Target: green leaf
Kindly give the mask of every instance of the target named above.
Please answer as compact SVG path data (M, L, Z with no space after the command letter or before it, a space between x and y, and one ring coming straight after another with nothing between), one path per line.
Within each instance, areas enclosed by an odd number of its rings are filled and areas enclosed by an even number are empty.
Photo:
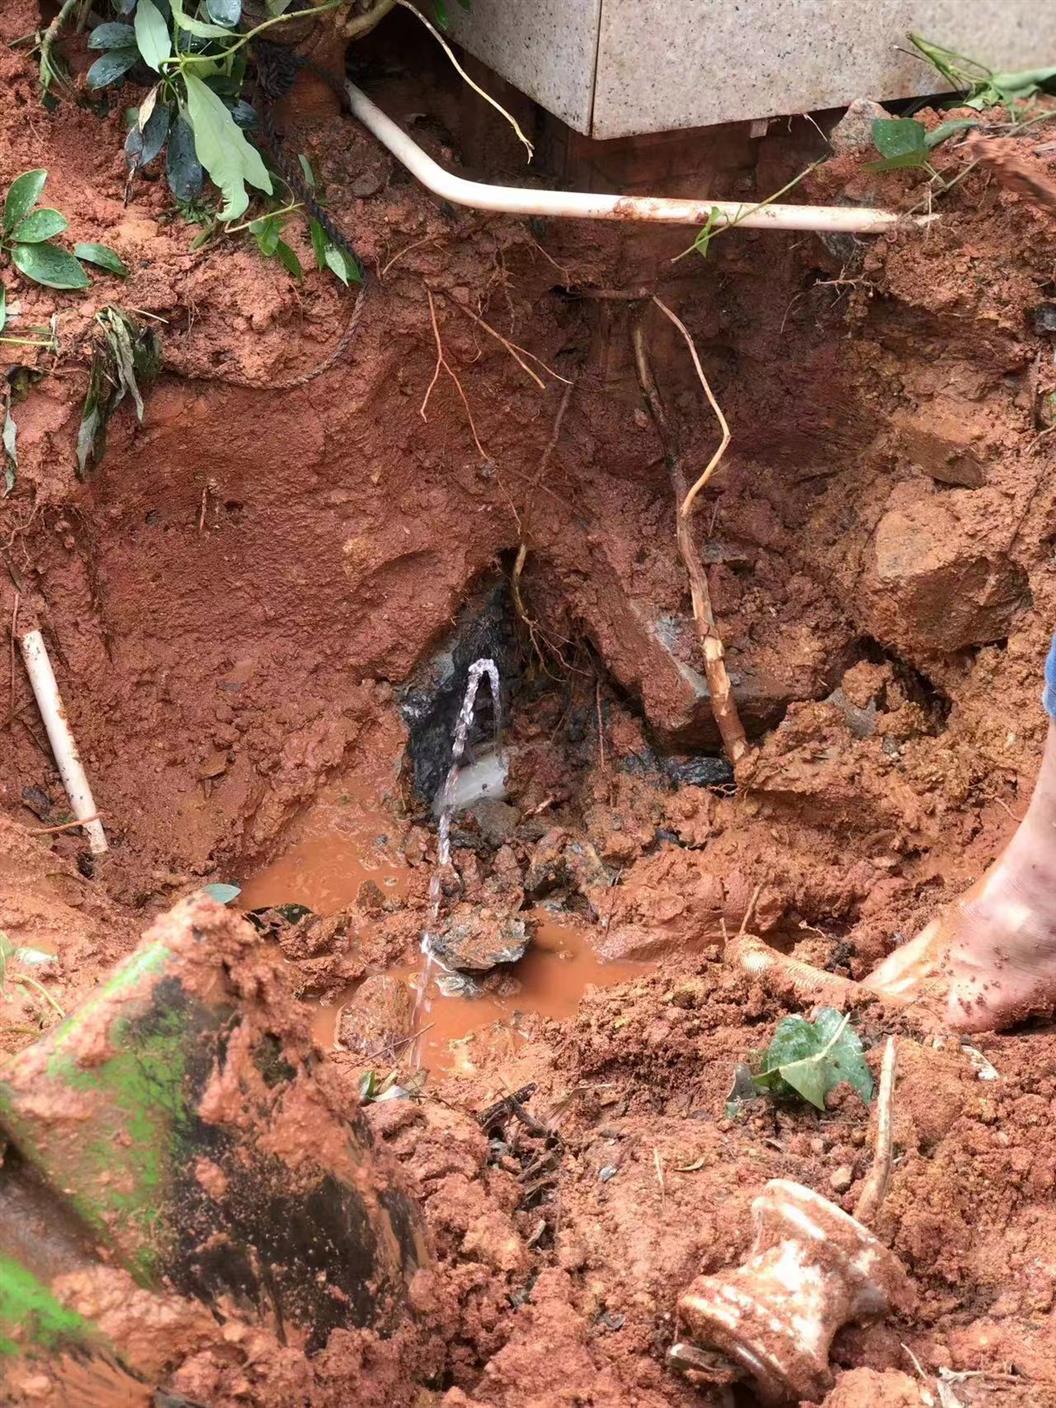
M172 123L166 150L166 179L171 191L178 201L187 204L195 200L201 191L204 180L204 171L194 151L194 134L184 116L180 116Z
M242 5L241 0L206 0L206 11L210 19L222 26L231 27L237 25L241 17Z
M172 44L168 25L152 0L139 0L134 19L134 31L139 51L144 61L157 72L161 72L164 61L172 55Z
M871 126L874 144L885 160L877 163L870 163L870 170L889 170L923 165L927 158L926 131L922 124L907 118L876 119Z
M434 17L439 28L445 31L449 29L449 20L445 0L433 0Z
M106 22L98 25L93 29L88 40L88 49L102 51L134 47L136 43L135 31L130 25L118 22Z
M830 1008L821 1008L813 1023L799 1016L789 1016L778 1023L773 1039L763 1056L761 1068L752 1072L756 1086L780 1097L794 1092L818 1108L824 1109L826 1095L842 1081L850 1083L866 1103L871 1099L873 1085L860 1040L849 1024L849 1018Z
M76 244L74 248L74 255L83 261L93 264L121 277L127 277L130 271L128 267L115 251L104 245L90 242Z
M231 35L229 29L217 24L204 22L188 16L184 13L182 0L171 0L172 16L177 26L185 32L200 38L222 38L229 39Z
M316 218L310 217L308 222L309 233L317 269L323 270L327 267L326 258L329 242L328 238L322 226Z
M11 233L11 239L24 243L35 243L51 238L68 228L68 221L59 211L49 208L39 208L31 212L20 222Z
M706 258L712 236L721 225L721 212L718 207L712 207L705 224L698 233L694 241L693 247L702 257Z
M7 292L5 286L0 285L0 333L2 333L7 321Z
M187 73L185 77L188 104L187 115L194 133L195 150L199 160L223 194L225 203L218 218L228 222L244 213L249 203L246 182L270 194L272 183L260 154L248 141L219 97L194 75Z
M311 191L315 191L317 187L316 176L309 160L305 154L301 153L298 156L298 161L306 184Z
M361 282L362 274L357 262L336 246L330 244L326 250L325 259L327 267L347 286L351 282Z
M128 48L106 52L92 64L86 76L87 87L94 91L107 87L121 79L140 59L138 48Z
M250 232L254 237L260 252L267 257L274 255L280 238L282 223L276 215L269 215L252 221L249 226Z
M279 239L275 249L275 256L286 270L294 277L299 280L303 278L303 268L295 251L285 242Z
M90 282L86 273L76 258L68 252L48 243L32 244L16 244L11 247L12 261L20 272L37 283L53 288L74 290L87 288Z
M241 894L241 887L224 883L211 883L202 887L203 893L214 899L221 904L229 904Z
M3 231L8 233L32 210L41 194L47 179L47 170L37 169L22 174L11 184L6 197L3 220Z
M978 127L979 123L974 119L956 119L944 121L933 129L927 132L925 139L926 148L930 151L957 133L972 128Z

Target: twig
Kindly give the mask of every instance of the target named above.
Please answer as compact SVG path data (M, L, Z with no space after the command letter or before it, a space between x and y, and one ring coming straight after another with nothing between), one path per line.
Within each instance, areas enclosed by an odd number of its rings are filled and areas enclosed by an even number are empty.
M747 750L747 740L738 712L725 662L723 643L718 633L705 571L693 537L691 516L686 512L686 506L718 462L716 455L692 491L688 490L680 454L659 393L645 346L644 311L635 324L632 336L639 381L663 447L676 502L676 541L690 584L693 614L704 657L704 665L713 714L729 759L735 766ZM712 405L718 410L699 365L692 341L682 325L660 301L654 298L653 302L680 327L687 339ZM724 433L720 456L730 436L724 419L718 412Z
M560 374L536 355L507 339L482 318L456 299L447 290L439 290L445 298L468 317L483 328L507 349L514 359L542 390L546 390L544 381L524 362L523 357L527 357L538 363L549 375L568 385L572 384L570 379Z
M393 1059L399 1048L417 1040L436 1025L435 1021L429 1023L402 1037L388 1042L362 1058L357 1064L365 1065L386 1055ZM340 1050L346 1050L345 1046L341 1046Z
M883 1054L877 1104L877 1132L872 1166L856 1205L854 1217L868 1227L872 1225L886 1193L891 1170L892 1156L892 1105L896 1068L897 1051L895 1037L888 1037Z
M91 816L80 819L76 819L59 825L28 829L28 834L37 836L61 832L79 828L100 819L100 814L97 813Z
M526 136L515 118L471 78L459 62L453 50L441 34L420 10L408 0L396 0L396 3L407 9L426 27L443 49L454 67L466 84L504 117L528 152L529 163L534 153L533 145Z
M742 206L733 217L720 216L722 222L711 229L711 219L704 228L709 234L709 240L714 238L724 230L735 227L751 214L766 207L776 201L794 187L821 164L820 160L812 163L778 190L772 193L759 202ZM701 231L691 245L672 258L670 262L676 262L696 250L701 239ZM713 217L720 212L712 211Z
M342 28L343 36L350 41L360 39L372 30L379 22L387 14L394 8L396 0L376 0L375 4L365 13L346 20Z
M378 276L380 281L384 281L385 276L394 264L414 248L437 241L442 237L431 234L422 237L402 247L395 253L381 269Z
M427 420L426 408L442 367L446 371L454 383L465 408L474 442L482 460L487 460L488 457L480 441L470 406L460 381L447 360L443 348L436 316L435 304L431 290L426 286L430 315L437 351L437 360L433 375L420 407L420 414L423 420Z

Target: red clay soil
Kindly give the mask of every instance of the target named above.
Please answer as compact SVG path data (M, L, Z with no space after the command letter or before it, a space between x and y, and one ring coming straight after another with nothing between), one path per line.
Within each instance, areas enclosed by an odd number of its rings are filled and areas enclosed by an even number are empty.
M437 206L355 124L334 115L292 125L290 142L310 155L371 276L349 352L302 388L279 388L324 362L348 323L353 298L318 272L297 284L236 234L191 251L195 229L173 216L161 181L138 179L126 206L118 99L108 119L68 102L43 110L25 51L0 47L0 185L38 165L75 238L112 244L133 270L73 296L16 284L25 325L58 315L62 353L30 363L47 372L12 409L20 433L17 484L0 504L1 618L41 620L113 849L89 878L77 833L29 834L67 818L61 789L21 670L0 681L0 928L60 955L48 991L69 1010L157 913L207 879L242 874L286 845L309 804L379 773L397 807L395 689L441 637L470 586L529 547L521 588L541 654L516 731L518 829L497 859L460 852L467 898L525 880L549 830L592 845L605 877L573 876L570 900L609 956L658 960L650 977L594 993L563 1023L533 1017L479 1038L422 1100L369 1105L367 1115L422 1199L437 1264L417 1285L417 1319L393 1339L342 1333L311 1361L261 1328L213 1327L191 1346L159 1325L158 1382L210 1408L389 1403L405 1408L720 1405L665 1367L677 1296L694 1276L730 1266L751 1244L749 1203L768 1177L799 1179L851 1209L870 1163L871 1113L844 1087L824 1113L757 1102L737 1121L723 1113L734 1069L788 1009L720 960L723 938L759 889L755 929L811 962L856 979L982 870L1022 815L1043 739L1040 672L1056 611L1053 356L1033 311L1052 298L1052 214L978 165L934 205L942 221L869 243L735 230L673 266L687 233L537 226ZM840 1333L828 1408L921 1404L1056 1405L1056 1036L1050 1027L978 1041L997 1079L956 1042L902 1026L892 1184L875 1229L905 1263L921 1298L913 1319ZM715 737L702 701L666 470L633 377L630 301L578 295L654 284L690 327L734 438L698 516L716 614L756 745L731 796L635 773L648 744L687 751ZM822 152L815 128L800 120L759 142L736 126L703 157L699 138L624 153L624 184L762 198ZM114 419L103 463L78 483L73 452L97 308L110 301L160 318L164 365L139 426L127 406ZM355 920L364 941L289 951L295 987L318 994L410 954L422 924L433 837L421 826L407 832L407 895ZM412 77L389 68L377 98L444 161L474 163L465 100L446 74ZM663 393L698 470L714 450L716 430L675 330L656 314L647 325ZM920 174L869 172L861 153L842 153L802 184L803 199L913 206L924 197ZM488 1142L476 1114L531 1081L530 1111L560 1130L556 1153L514 1119ZM55 1016L28 987L8 982L0 1009L5 1050L21 1047ZM560 179L612 180L612 153L593 154L541 126ZM482 173L524 180L512 143L491 128ZM60 1403L39 1364L9 1390L15 1403ZM893 1017L866 1004L855 1019L874 1064ZM1041 124L1020 138L1031 171L1051 172ZM454 303L532 353L542 391L501 342ZM5 42L37 25L25 0L0 15ZM553 374L576 381L554 454L538 477L565 386ZM355 1056L332 1058L350 1112L358 1101ZM450 371L439 370L427 288ZM964 152L945 146L949 175L966 171ZM37 353L4 346L9 367Z

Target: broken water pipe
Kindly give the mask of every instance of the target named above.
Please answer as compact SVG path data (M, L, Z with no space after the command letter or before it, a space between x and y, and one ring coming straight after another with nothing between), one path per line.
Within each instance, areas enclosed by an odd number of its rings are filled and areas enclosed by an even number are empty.
M478 795L500 796L505 780L506 767L502 752L501 683L498 668L493 658L479 658L468 667L466 688L453 733L451 760L438 800L438 837L437 858L429 889L429 922L420 942L424 961L418 980L414 1012L414 1030L419 1029L422 1016L428 1009L428 997L434 966L448 971L436 951L443 898L443 881L451 865L450 831L453 815ZM495 751L473 764L477 774L474 787L467 787L463 761L482 678L487 678L493 705ZM411 1053L416 1068L421 1060L420 1042L416 1040Z
M45 726L60 776L78 824L82 825L92 854L104 854L109 848L92 793L68 719L44 640L39 629L32 629L19 636L20 650L40 714Z

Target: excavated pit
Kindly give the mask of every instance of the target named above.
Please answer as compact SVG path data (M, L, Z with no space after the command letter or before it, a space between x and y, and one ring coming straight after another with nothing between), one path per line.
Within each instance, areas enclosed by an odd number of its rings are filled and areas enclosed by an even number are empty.
M429 808L466 648L424 687L461 611L486 624L488 595L527 545L518 612L497 613L509 681L510 809L459 823L455 906L508 911L536 924L528 957L431 1034L423 1098L368 1102L364 1111L423 1203L436 1261L409 1325L390 1340L344 1331L311 1360L260 1329L221 1335L177 1310L150 1334L158 1384L208 1408L436 1404L451 1408L719 1406L665 1367L679 1291L748 1252L750 1201L769 1178L798 1180L851 1208L869 1166L870 1114L842 1091L824 1114L758 1103L738 1122L724 1115L733 1070L788 1009L719 958L758 886L757 931L830 972L857 979L986 867L1023 813L1044 738L1040 670L1056 611L1051 344L1031 316L1049 292L1052 217L976 169L943 202L941 224L873 244L734 230L676 265L687 232L527 223L436 206L350 121L306 104L285 115L291 142L309 153L370 274L361 325L345 358L303 387L281 387L326 360L351 309L337 283L313 274L299 287L235 237L194 253L158 182L141 180L126 208L119 124L68 103L40 111L29 61L6 43L35 27L35 6L19 2L0 15L0 78L13 96L0 113L0 184L38 164L77 235L114 244L133 268L128 283L78 297L20 288L28 323L59 314L66 355L17 402L19 474L0 510L0 613L38 612L113 848L93 869L76 832L38 833L66 820L65 803L26 684L13 658L0 759L0 926L13 942L57 954L47 991L70 1011L169 905L211 880L245 883L244 903L309 905L316 917L273 929L294 988L313 1006L317 1037L353 1110L365 1071L405 1070L406 979L417 960L436 836ZM905 1023L895 1112L896 1166L876 1231L905 1264L920 1297L914 1316L838 1335L829 1408L908 1404L945 1369L959 1404L1054 1405L1056 1040L1048 1027L977 1041L999 1077L982 1081L971 1054ZM635 380L629 333L638 306L616 294L653 282L688 324L734 439L698 514L698 535L753 750L734 789L722 766L696 651L666 469ZM639 142L589 144L530 112L542 169L559 184L762 198L826 151L807 120ZM363 45L361 80L440 159L493 179L524 180L516 146L395 19L390 37ZM163 368L139 426L126 408L113 420L105 459L84 483L72 471L93 310L116 299L162 320ZM717 436L681 341L660 316L647 325L658 378L696 470L709 460ZM838 151L802 185L803 199L913 205L916 174L871 172L867 153ZM33 988L8 980L0 993L3 1049L16 1052L55 1019ZM37 1365L4 1385L12 1404L60 1403ZM459 304L532 353L543 390ZM891 1019L868 1007L855 1019L874 1064ZM552 1135L487 1108L528 1085L527 1109ZM473 413L443 370L423 410L437 358L427 286L445 351ZM564 389L575 382L556 448L540 473Z

